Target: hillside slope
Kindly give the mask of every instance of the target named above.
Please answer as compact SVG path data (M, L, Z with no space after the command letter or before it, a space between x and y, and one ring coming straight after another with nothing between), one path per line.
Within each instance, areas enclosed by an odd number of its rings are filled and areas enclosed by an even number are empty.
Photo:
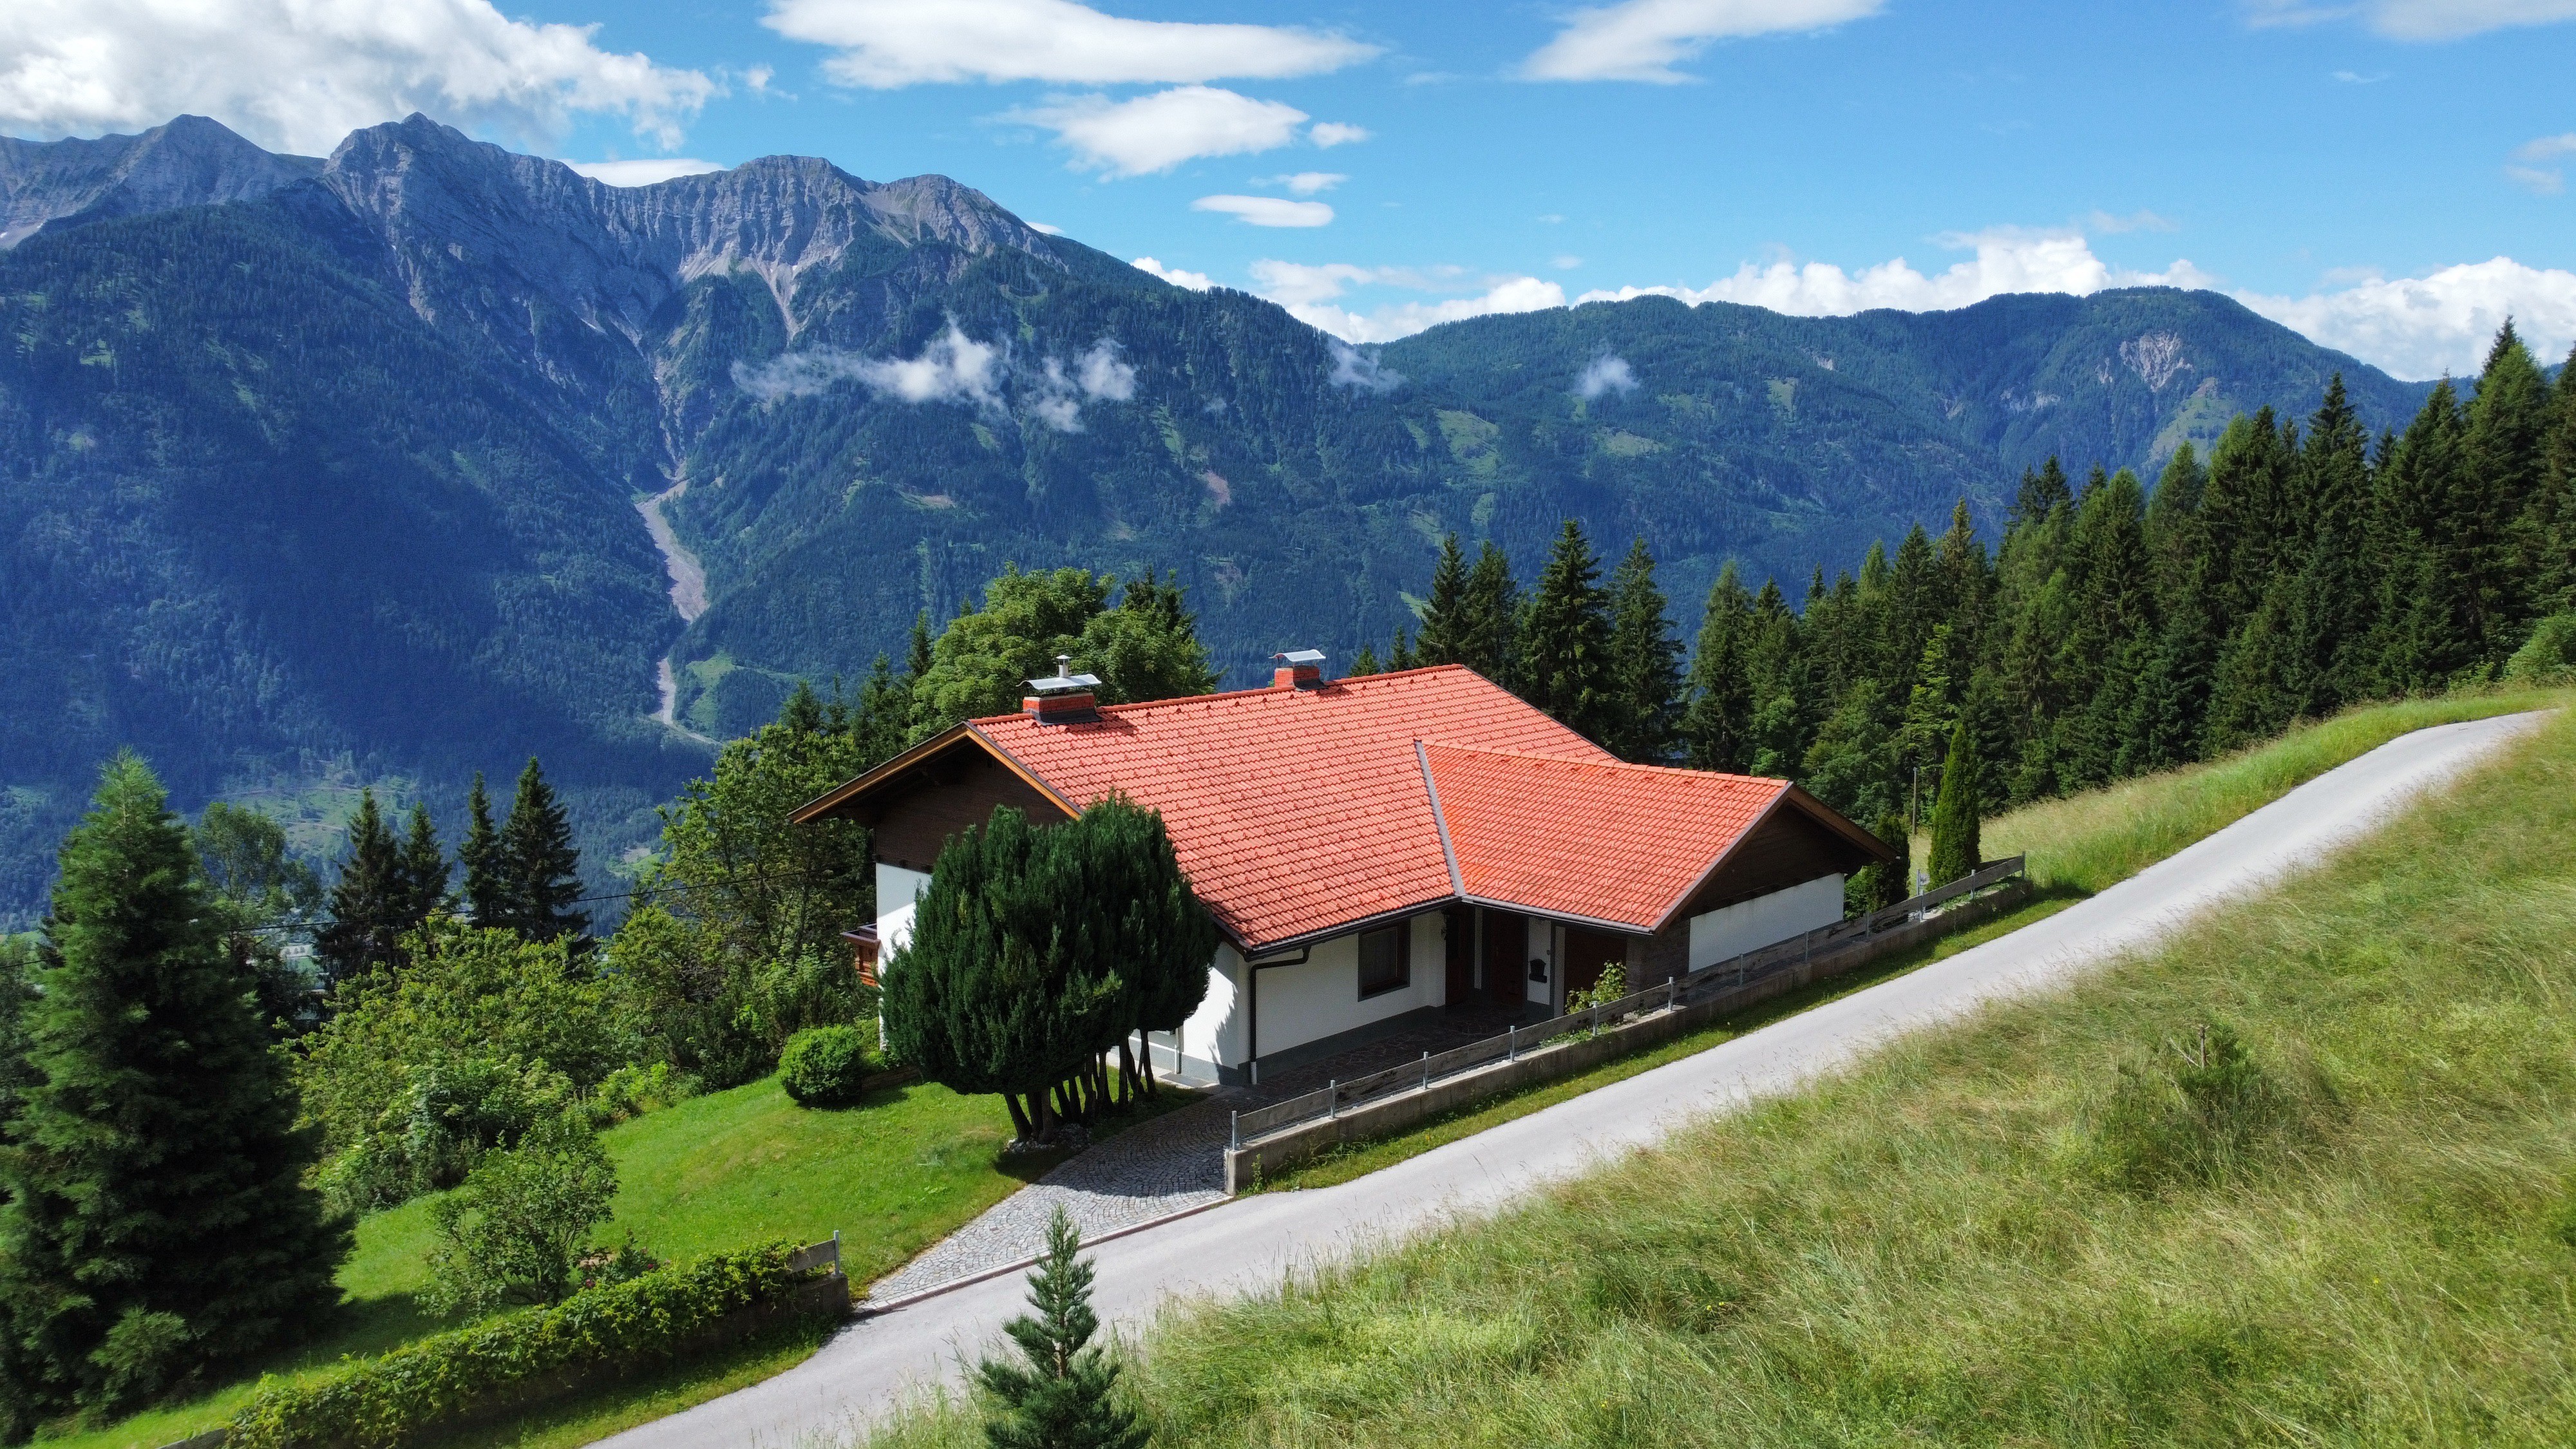
M417 117L353 133L327 160L268 156L209 120L94 141L0 142L0 689L0 919L27 908L97 756L121 742L145 747L183 798L316 776L419 779L449 820L466 769L508 774L532 750L562 766L593 853L630 847L704 747L653 724L658 666L674 664L681 721L720 738L769 715L796 679L857 675L925 609L945 618L1005 562L1176 573L1220 665L1239 682L1277 648L1311 644L1344 654L1407 623L1443 531L1497 539L1529 568L1562 517L1581 516L1609 549L1634 533L1655 543L1684 628L1723 559L1794 580L1966 499L1990 521L2022 466L2048 451L2142 465L2246 406L2308 407L2324 374L2344 370L2371 425L2399 422L2422 394L2202 293L2003 298L1954 314L1807 319L1655 299L1453 324L1363 357L1247 293L1183 291L1068 239L1043 235L971 188L937 176L874 184L812 158L774 157L642 188L614 188ZM635 502L678 489L663 513L705 566L709 607L683 628ZM1608 357L1621 367L1586 397L1580 378Z

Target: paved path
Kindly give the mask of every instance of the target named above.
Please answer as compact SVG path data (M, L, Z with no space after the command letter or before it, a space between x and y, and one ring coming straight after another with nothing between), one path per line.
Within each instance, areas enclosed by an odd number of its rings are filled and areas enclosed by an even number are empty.
M2135 877L2025 929L1678 1061L1332 1188L1258 1195L1100 1246L1095 1304L1110 1322L1140 1324L1166 1296L1256 1290L1300 1267L1499 1205L1539 1185L1661 1138L1686 1119L1791 1090L1901 1032L1954 1018L1994 999L2060 983L2107 958L2145 945L2214 903L2258 889L2362 833L2422 791L2443 783L2535 725L2537 714L2419 730L2332 772ZM852 1324L803 1365L776 1378L605 1441L616 1449L779 1449L828 1442L875 1419L911 1387L951 1380L1022 1306L1024 1283L1015 1273Z

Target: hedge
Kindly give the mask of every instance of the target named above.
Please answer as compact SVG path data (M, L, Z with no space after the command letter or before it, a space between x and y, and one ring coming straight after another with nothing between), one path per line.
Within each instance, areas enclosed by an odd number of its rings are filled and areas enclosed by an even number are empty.
M421 1339L320 1383L270 1385L226 1427L225 1449L391 1449L411 1436L538 1388L550 1376L571 1377L624 1362L673 1355L723 1317L777 1296L813 1273L788 1268L795 1247L782 1242L707 1258L575 1294L558 1306L524 1312Z

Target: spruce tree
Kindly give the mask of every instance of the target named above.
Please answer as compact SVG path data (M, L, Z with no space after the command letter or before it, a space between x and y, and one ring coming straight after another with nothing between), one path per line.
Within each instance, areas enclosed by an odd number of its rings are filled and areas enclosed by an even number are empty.
M2551 421L2544 448L2544 467L2540 485L2519 523L2517 537L2529 615L2541 617L2576 609L2576 348L2572 351L2551 392Z
M2460 504L2475 500L2479 490L2461 477L2467 467L2465 425L2451 382L2439 382L2378 473L2376 490L2377 536L2374 562L2381 579L2380 637L2375 649L2380 677L2388 687L2401 690L2439 689L2475 667L2486 649L2479 603L2492 581L2463 577L2459 569L2487 553L2477 537L2461 538Z
M6 1127L11 1149L0 1157L0 1308L8 1322L0 1343L0 1431L21 1440L42 1420L75 1410L125 1409L202 1369L264 1350L324 1316L339 1297L332 1277L349 1244L346 1229L326 1224L318 1197L301 1185L316 1144L294 1126L298 1109L285 1063L252 1005L258 983L222 942L184 830L150 770L128 753L106 767L91 810L65 842L40 954L39 992L23 1012L28 1082Z
M1382 672L1382 667L1372 645L1364 643L1354 657L1344 677L1355 678L1373 676Z
M1470 625L1469 570L1456 532L1445 533L1423 613L1416 648L1418 660L1423 665L1466 664L1473 668L1467 637Z
M1932 818L1932 835L1927 864L1930 885L1935 888L1975 872L1980 867L1981 769L1974 737L1964 717L1954 730Z
M1865 867L1870 877L1867 906L1870 911L1885 909L1905 901L1911 893L1911 837L1902 813L1890 811L1881 814L1872 832L1895 853L1895 860Z
M1064 1207L1057 1206L1049 1224L1047 1252L1029 1279L1029 1302L1037 1315L1011 1319L1004 1330L1025 1357L1025 1366L987 1357L978 1365L977 1385L993 1404L983 1426L991 1449L1144 1449L1150 1434L1113 1396L1119 1369L1092 1340L1100 1324L1090 1304L1094 1267L1079 1256L1080 1237Z
M402 854L403 919L408 932L448 905L451 867L443 852L426 805L416 802L412 810Z
M456 855L463 873L461 896L466 910L478 925L497 925L508 909L501 848L482 771L474 772L467 799L468 829Z
M2530 596L2531 567L2517 567L2528 530L2524 521L2528 505L2546 488L2551 410L2550 385L2508 319L2495 338L2464 419L2467 465L2461 484L2473 492L2455 504L2453 528L2474 531L2459 553L2457 566L2486 569L2477 598L2485 663L2495 664L2519 642L2537 601Z
M567 814L533 755L518 780L512 806L498 836L503 901L501 917L488 923L514 929L530 940L547 941L566 936L574 938L576 950L584 949L589 916L572 908L582 894L577 851L573 843Z
M360 805L349 827L350 849L328 898L329 921L315 936L315 952L332 982L356 979L374 970L399 965L401 937L419 923L411 914L415 900L402 845L387 827L370 788L362 791Z
M1689 705L1681 728L1689 763L1697 768L1742 773L1751 763L1754 684L1750 657L1754 624L1753 605L1743 586L1732 558L1722 568L1709 594L1689 678Z
M1567 519L1525 612L1516 649L1516 680L1521 696L1556 720L1598 742L1610 735L1616 706L1608 596L1600 585L1598 563L1576 520Z
M1520 604L1518 588L1511 572L1507 555L1489 539L1483 543L1469 575L1455 641L1460 656L1456 659L1489 681L1508 685L1512 676L1512 645Z
M1614 704L1609 718L1607 747L1623 759L1644 763L1666 763L1674 752L1683 688L1680 664L1681 645L1673 635L1666 600L1653 578L1653 558L1641 536L1613 575L1610 590L1610 683Z

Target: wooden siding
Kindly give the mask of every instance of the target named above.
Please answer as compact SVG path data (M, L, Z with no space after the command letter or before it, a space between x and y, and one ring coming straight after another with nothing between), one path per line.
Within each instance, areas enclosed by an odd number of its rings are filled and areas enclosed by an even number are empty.
M1869 862L1856 847L1802 811L1782 807L1742 840L1725 864L1677 915L1672 925L1686 928L1687 919L1835 873L1850 874Z
M1068 818L1064 809L981 749L961 749L928 764L905 787L880 796L868 813L877 861L907 869L929 872L946 841L967 827L983 825L997 805L1009 805L1026 813L1033 823L1052 823Z

